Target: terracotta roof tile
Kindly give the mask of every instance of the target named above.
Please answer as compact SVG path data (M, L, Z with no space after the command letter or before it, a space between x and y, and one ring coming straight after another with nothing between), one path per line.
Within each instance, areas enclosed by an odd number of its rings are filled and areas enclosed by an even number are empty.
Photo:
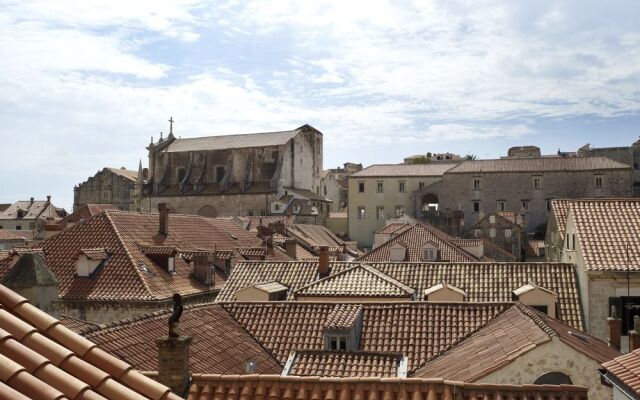
M377 234L399 234L412 227L414 225L407 223L389 223L375 232Z
M290 368L286 375L297 376L345 377L378 377L385 378L398 376L403 357L402 353L372 353L368 352L320 351L303 350L292 352L289 359Z
M444 351L508 308L508 304L501 303L465 304L443 304L413 302L409 303L362 303L363 318L359 350L369 352L388 352L403 353L407 355L409 373ZM222 306L283 365L286 361L290 351L295 349L316 350L324 350L324 327L332 316L336 307L336 303L272 302L270 303L227 303Z
M564 237L566 230L566 225L568 213L569 208L572 200L564 199L552 199L551 202L551 210L556 222L560 236Z
M186 307L180 321L180 328L183 333L193 337L190 356L191 371L197 373L213 372L243 374L246 361L252 359L257 362L257 373L280 373L283 368L232 318L220 305L207 304ZM148 315L135 317L85 331L85 336L105 351L116 355L139 370L150 371L157 370L158 360L158 353L155 341L159 334L165 330L169 312L156 312Z
M132 370L131 366L96 348L94 344L63 326L60 322L28 303L16 300L16 294L4 286L0 285L0 365L0 398L15 390L28 398L39 399L147 399L160 400L167 397L170 389Z
M420 176L441 176L446 172L456 166L458 164L434 163L429 163L427 164L382 164L372 165L357 172L349 176L349 179L355 179L363 177L397 177Z
M87 321L66 315L61 315L59 321L65 326L73 331L77 333L81 333L86 330L98 327L98 325Z
M579 239L581 253L584 260L584 265L587 270L613 270L624 271L628 269L636 271L640 269L640 199L580 199L571 202L569 213L573 218L575 224L576 234Z
M326 329L350 329L362 315L362 306L357 304L337 304L329 313L323 327Z
M571 264L549 263L401 263L396 262L380 263L371 262L366 264L387 276L423 294L426 289L443 282L461 289L466 293L468 302L508 302L512 300L512 291L530 282L545 288L557 294L559 310L558 317L577 329L583 329L582 311L575 268ZM235 292L239 290L265 281L276 280L289 287L289 300L296 290L318 281L318 262L256 262L246 261L237 264L225 286L217 297L216 302L236 301ZM362 263L356 262L330 262L331 276Z
M296 298L311 297L398 297L412 299L415 293L414 289L382 273L378 270L365 264L356 264L350 268L318 280L297 290L295 293Z
M564 385L517 385L475 384L447 381L441 379L391 378L327 378L262 375L241 376L233 375L195 375L188 396L188 400L238 399L241 392L243 400L265 399L267 393L269 399L324 400L349 399L359 400L370 399L452 399L471 400L482 399L489 400L510 399L515 400L538 399L556 399L587 400L587 388Z
M606 370L608 375L612 375L615 379L625 385L637 395L640 396L640 349L623 355L602 364L602 367Z
M416 224L404 230L389 240L359 258L360 261L377 262L391 261L391 247L396 243L400 243L407 248L407 255L405 261L417 262L426 260L423 259L422 250L425 245L429 243L435 245L438 251L438 261L467 262L479 261L480 260L457 245L450 236L434 227L426 224Z
M468 161L464 162L449 170L447 174L466 173L493 172L530 172L553 171L607 170L608 169L630 169L629 165L620 163L605 157L543 157L539 158L516 158Z

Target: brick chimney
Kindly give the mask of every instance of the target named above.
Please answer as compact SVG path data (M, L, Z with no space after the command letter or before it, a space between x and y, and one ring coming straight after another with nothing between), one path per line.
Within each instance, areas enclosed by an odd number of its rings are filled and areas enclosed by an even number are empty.
M621 343L622 323L621 319L617 318L615 307L612 306L611 313L611 317L607 318L608 334L608 342L609 346L618 351L622 350L621 349Z
M185 394L190 378L190 363L189 359L190 345L193 338L189 336L181 336L176 337L162 336L156 340L158 351L158 381L171 389L173 393L182 396Z
M168 235L169 223L169 208L167 203L158 203L159 219L159 234L166 236Z
M323 278L329 275L329 246L319 246L319 257L318 272L319 278Z
M640 348L640 317L638 316L634 316L634 330L630 331L629 332L629 352L631 352L635 350Z
M297 260L297 243L295 239L293 238L286 238L284 242L284 244L285 250L288 256L295 260Z

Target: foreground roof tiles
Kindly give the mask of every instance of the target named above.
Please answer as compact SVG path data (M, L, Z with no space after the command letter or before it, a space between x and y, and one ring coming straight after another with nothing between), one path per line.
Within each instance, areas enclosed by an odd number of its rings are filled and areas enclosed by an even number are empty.
M434 227L424 224L416 224L408 228L397 228L401 233L396 235L392 238L359 258L360 261L377 262L391 261L391 247L398 242L408 249L405 261L409 261L414 262L423 261L422 250L427 243L434 245L438 251L438 258L440 261L463 262L468 262L479 261L479 259L458 246L450 236Z
M608 375L612 375L615 379L633 391L638 396L640 396L640 350L635 350L631 352L620 356L603 364L602 367L606 370Z
M0 398L45 400L50 399L156 399L180 399L171 393L170 389L134 370L130 365L99 349L95 344L71 331L54 318L33 306L25 299L0 284Z
M557 263L418 263L379 262L331 262L330 267L330 277L335 276L346 270L362 264L374 269L394 280L422 294L429 288L442 283L454 286L464 291L469 302L511 302L512 292L526 284L533 283L553 292L557 295L558 307L558 318L577 329L582 329L583 323L576 273L573 265ZM331 279L324 281L318 280L318 262L256 262L246 261L237 264L225 286L216 298L217 302L235 301L235 291L263 282L276 280L289 288L289 300L294 298L292 292L318 281L330 283ZM356 287L372 282L372 274L360 274L362 281Z
M190 359L191 371L195 373L211 373L244 374L245 364L250 360L256 361L257 373L266 374L281 373L282 367L219 305L206 304L186 307L180 321L180 332L194 338L190 351ZM166 311L153 313L143 316L134 317L104 326L90 328L83 331L84 336L109 353L114 354L139 369L145 371L156 371L158 364L158 352L155 340L166 329L167 319L170 313Z
M374 376L383 378L398 377L403 361L403 355L399 353L380 353L333 351L293 351L287 363L289 369L284 375L307 376L336 377L369 377Z
M640 270L640 199L586 199L584 200L576 200L571 203L569 212L573 217L576 233L579 238L581 252L586 270L612 270L625 271L629 269L635 271Z
M587 400L587 388L564 385L511 385L475 384L447 381L441 379L391 378L331 378L254 375L247 376L195 375L189 393L188 400L212 400L217 399L240 400L276 399L289 400L327 400L350 399L358 400L389 399L407 400L432 399L490 400L509 399L515 400L538 399L556 399Z

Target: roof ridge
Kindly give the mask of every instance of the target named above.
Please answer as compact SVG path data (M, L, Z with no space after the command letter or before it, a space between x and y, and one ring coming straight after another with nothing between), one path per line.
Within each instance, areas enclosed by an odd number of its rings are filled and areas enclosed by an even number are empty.
M301 130L302 126L297 128L289 130L276 131L260 132L254 132L234 134L213 135L181 138L175 138L174 142L175 141L181 141L198 139L218 137L246 136L251 135L262 135L271 134L288 133L292 133Z
M412 295L416 293L416 289L411 287L396 279L369 265L365 261L365 263L360 264L360 267L375 275L379 278L395 286L399 287L408 293Z
M134 258L131 254L128 248L125 244L123 239L115 223L110 215L111 210L104 210L104 214L107 220L109 225L113 231L117 239L117 243L121 246L130 262L133 269L140 280L143 287L147 293L152 298L157 300L157 298L150 288L138 267L138 266Z
M535 323L547 334L551 337L558 336L557 332L548 324L544 320L537 311L529 307L518 301L516 301L515 306L520 312L528 317Z

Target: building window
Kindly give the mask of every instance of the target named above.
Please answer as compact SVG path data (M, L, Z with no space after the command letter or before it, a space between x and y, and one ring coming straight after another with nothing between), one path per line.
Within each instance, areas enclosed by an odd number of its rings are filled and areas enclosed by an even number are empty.
M359 206L357 209L357 218L360 219L365 219L365 207L363 206Z
M274 203L274 208L276 211L280 211L280 204L278 203Z
M225 167L223 166L217 166L215 169L215 182L218 183L222 181L224 177L225 173Z
M248 211L248 216L254 216L254 212L251 210Z
M326 197L327 194L327 188L325 185L323 188L323 192Z
M380 220L384 220L384 206L377 206L376 209L376 219Z
M364 193L365 191L365 183L363 182L358 182L358 192L360 193Z
M29 228L30 230L34 230L35 228L35 224L34 222L30 222L29 224Z
M427 247L423 249L423 260L426 261L436 261L437 259L437 248Z
M546 199L546 209L547 211L551 211L551 199Z
M616 310L616 314L622 321L622 335L626 336L629 330L634 330L634 316L640 316L640 297L636 296L627 297L626 295L622 297L609 297L609 311L614 306Z
M529 212L529 208L530 200L526 199L522 199L524 200L521 200L521 207L524 212Z
M377 182L377 193L383 193L383 182Z
M406 186L405 188L405 183L404 181L400 181L399 184L399 192L405 192Z
M603 178L602 180L603 176L601 175L596 175L594 180L594 184L595 188L602 188Z
M404 216L404 206L403 206L400 205L395 207L395 217L398 218Z
M534 177L533 179L533 183L534 189L541 189L542 187L541 178L539 177Z
M425 185L425 182L419 182L419 189L423 189Z
M494 228L490 228L489 232L489 236L492 238L495 238L496 236L496 229Z
M22 226L18 225L15 227L15 230L22 230Z
M178 182L182 182L184 179L186 175L186 169L184 168L178 168L177 171L177 180Z
M473 181L473 190L480 190L480 179L478 178L474 178Z
M510 238L512 234L512 233L511 229L506 229L505 228L504 233L505 238Z
M347 337L345 336L330 336L329 341L330 346L330 350L339 350L346 351L347 347Z
M473 212L475 213L479 213L480 211L480 202L478 201L474 201L473 204Z
M498 200L497 203L497 210L500 211L505 211L506 207L506 201L504 200Z

